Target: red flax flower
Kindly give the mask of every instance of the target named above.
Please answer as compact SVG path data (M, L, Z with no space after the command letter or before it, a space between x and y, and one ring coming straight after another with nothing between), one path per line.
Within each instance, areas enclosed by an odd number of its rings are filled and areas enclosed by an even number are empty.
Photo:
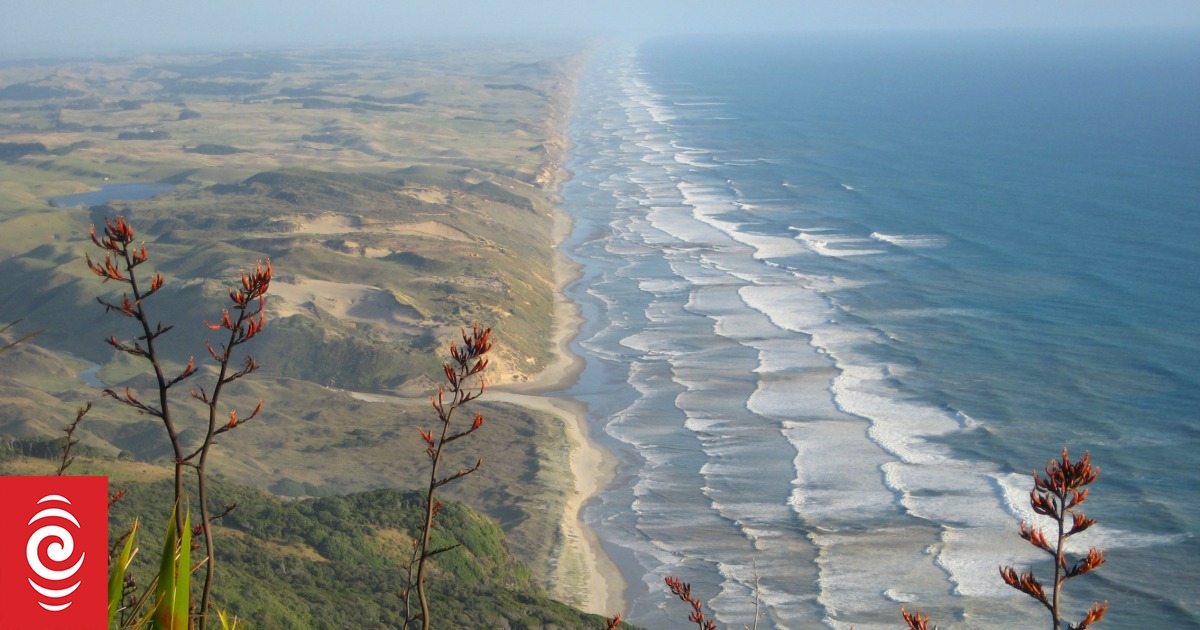
M1069 566L1065 549L1066 539L1091 527L1096 521L1076 509L1087 499L1089 490L1086 486L1097 480L1099 469L1091 464L1090 453L1085 453L1076 463L1070 460L1068 452L1064 447L1060 460L1052 460L1045 466L1045 476L1033 473L1034 487L1030 494L1030 504L1035 513L1048 517L1054 521L1057 535L1049 539L1042 530L1023 522L1020 527L1020 536L1054 558L1054 576L1049 596L1031 571L1021 574L1013 567L1000 567L1000 575L1008 585L1029 595L1041 603L1050 612L1053 630L1060 628L1062 586L1069 579L1090 572L1104 562L1103 553L1093 547L1085 556ZM1102 618L1108 608L1106 603L1093 605L1079 624L1067 626L1074 630L1082 630Z
M132 274L133 268L145 262L149 256L144 242L139 249L128 247L135 239L134 229L124 217L118 216L112 220L105 218L104 238L99 237L94 224L90 229L90 237L94 244L105 251L105 259L103 264L95 262L85 255L88 267L105 281L114 280L133 285L134 281ZM137 299L144 297L160 289L163 282L162 276L156 273L151 276L151 289ZM126 269L124 273L121 268L122 262Z
M682 582L681 579L673 576L667 576L664 580L671 592L681 600L687 603L691 606L692 611L689 616L689 621L693 622L702 630L713 630L717 627L715 621L708 619L703 611L703 605L701 600L691 595L691 587L689 583Z
M135 237L133 228L123 217L119 216L112 220L105 218L104 238L99 236L94 225L90 228L90 237L95 245L104 250L105 256L102 263L93 261L89 255L84 255L88 268L105 282L112 280L128 285L133 294L123 293L119 302L111 302L101 298L96 298L109 311L115 311L124 316L139 320L143 319L142 301L163 287L164 278L156 272L150 276L150 285L147 290L144 284L139 286L134 269L149 259L147 249L144 243L139 248L129 247ZM127 352L131 351L118 344L117 349ZM166 332L160 328L156 333Z
M1104 615L1108 607L1108 602L1106 601L1102 604L1094 603L1087 613L1084 619L1078 624L1069 626L1070 630L1084 630L1096 621L1100 620Z
M902 605L901 612L903 617L908 626L909 630L930 630L928 615L922 615L919 610L915 610L911 615ZM931 630L937 630L936 625Z
M265 305L265 296L272 278L273 269L269 258L264 266L259 260L253 273L241 272L241 289L229 288L229 294L234 310L238 313L236 317L231 317L229 310L223 310L221 322L215 324L206 322L206 326L212 330L225 329L231 331L231 346L243 343L261 332L265 323L264 309ZM216 355L210 347L210 354Z
M1052 554L1055 552L1049 544L1045 537L1044 532L1040 529L1036 529L1025 522L1020 523L1020 536L1035 546L1040 548Z
M1027 572L1019 575L1013 567L1005 567L1001 569L1002 579L1010 586L1027 594L1044 603L1046 598L1044 592L1041 582L1037 580L1031 572Z
M1090 548L1086 556L1077 562L1068 570L1067 575L1068 578L1084 574L1089 572L1100 565L1104 562L1103 552L1094 548Z
M110 251L119 251L135 239L133 228L124 217L118 216L112 220L105 218L105 239L99 239L94 224L90 230L90 237L97 246ZM145 258L143 247L143 259Z
M219 351L209 342L205 343L210 356L222 366L221 380L228 383L257 369L258 365L250 356L246 358L242 369L226 376L224 368L230 361L233 348L247 342L263 330L265 323L265 298L273 273L272 263L268 259L264 267L262 260L258 262L253 273L241 272L241 289L230 288L228 292L237 316L231 315L230 309L223 309L220 321L216 323L205 322L206 327L212 330L229 330L227 343L221 345Z
M239 309L244 310L251 301L257 299L263 299L268 289L273 273L273 269L269 258L264 269L262 261L257 262L255 272L248 274L244 270L241 274L241 290L230 289L228 293Z

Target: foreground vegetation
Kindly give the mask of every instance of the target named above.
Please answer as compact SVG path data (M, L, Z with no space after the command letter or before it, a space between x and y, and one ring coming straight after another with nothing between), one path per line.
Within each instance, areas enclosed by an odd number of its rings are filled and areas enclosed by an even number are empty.
M216 552L219 575L213 594L214 602L249 628L271 629L400 628L404 618L402 565L408 560L409 537L420 528L422 497L418 491L376 490L331 497L288 500L251 488L215 481L212 494L238 506L219 521L220 539ZM463 545L439 558L430 582L432 614L439 628L595 628L604 626L603 618L586 614L550 598L537 583L528 567L513 555L498 524L458 502L448 502L443 506L436 542L455 541ZM146 476L143 464L80 455L71 474L108 474L125 495L111 507L111 531L126 532L136 517L144 524L138 540L142 547L130 570L141 586L147 585L158 570L157 542L170 517L172 489L168 471L156 482L129 481ZM0 456L2 474L50 474L57 463L50 452L46 458L13 455L11 450ZM213 504L214 513L224 510L224 503Z

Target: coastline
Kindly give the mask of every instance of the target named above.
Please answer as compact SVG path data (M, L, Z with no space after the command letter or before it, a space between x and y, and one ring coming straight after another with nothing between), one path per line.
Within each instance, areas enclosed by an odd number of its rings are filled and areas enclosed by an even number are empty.
M492 400L512 403L554 415L561 419L570 445L569 458L574 487L565 504L560 526L561 542L555 562L552 595L569 602L587 612L609 616L624 612L627 585L623 574L604 549L597 535L581 516L582 506L606 486L615 475L618 460L612 453L589 438L585 404L572 398L546 395L568 389L577 381L584 367L584 359L570 350L570 343L578 334L583 321L579 308L565 293L565 287L579 277L578 267L556 249L554 327L552 342L554 358L546 368L526 382L497 385L489 389L488 397ZM558 203L554 205L555 243L561 243L570 232L572 222Z
M580 308L566 293L565 288L581 276L579 266L564 255L559 248L570 235L574 225L557 195L563 180L571 175L565 166L570 145L568 130L585 53L566 70L565 89L557 95L555 113L550 120L550 156L538 179L549 201L554 248L554 307L551 343L553 358L546 367L527 381L505 383L489 389L489 397L551 414L562 420L569 447L568 459L574 486L564 505L560 528L560 543L554 560L551 595L587 612L607 616L625 613L627 585L624 575L603 547L596 533L581 517L584 504L608 485L615 476L618 460L608 449L590 439L587 421L587 405L573 398L548 395L567 390L577 382L585 366L584 359L571 350L570 344L578 335L583 324Z

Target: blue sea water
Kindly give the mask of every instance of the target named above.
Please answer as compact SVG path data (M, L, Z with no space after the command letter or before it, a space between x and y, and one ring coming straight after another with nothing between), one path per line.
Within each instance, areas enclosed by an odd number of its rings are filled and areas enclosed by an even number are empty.
M681 576L729 628L752 624L757 601L761 628L896 628L901 604L928 612L941 628L1041 627L1046 614L1034 601L1002 584L996 567L1011 563L1047 576L1050 563L1015 534L1020 520L1035 518L1028 506L1029 474L1068 447L1074 458L1088 450L1102 471L1084 508L1101 523L1072 542L1105 550L1106 565L1066 586L1067 609L1078 615L1095 599L1112 602L1107 627L1200 628L1200 238L1200 38L1194 34L1043 31L659 39L597 53L581 85L572 131L573 157L562 197L576 227L562 249L582 266L582 278L568 289L588 320L575 344L588 366L571 394L589 404L591 428L622 460L617 478L586 513L630 582L628 619L650 627L681 627L687 611L664 591L663 575Z

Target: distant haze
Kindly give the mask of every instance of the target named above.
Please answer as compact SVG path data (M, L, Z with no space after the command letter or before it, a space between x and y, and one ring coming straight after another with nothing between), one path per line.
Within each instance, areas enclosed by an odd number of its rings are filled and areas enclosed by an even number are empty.
M1200 1L1191 0L1003 0L989 2L970 0L586 0L527 0L507 2L482 0L201 0L184 1L142 0L48 0L6 3L0 26L0 57L18 57L126 53L175 49L374 45L433 39L626 35L636 37L660 34L702 32L781 32L827 30L1031 28L1200 28Z

